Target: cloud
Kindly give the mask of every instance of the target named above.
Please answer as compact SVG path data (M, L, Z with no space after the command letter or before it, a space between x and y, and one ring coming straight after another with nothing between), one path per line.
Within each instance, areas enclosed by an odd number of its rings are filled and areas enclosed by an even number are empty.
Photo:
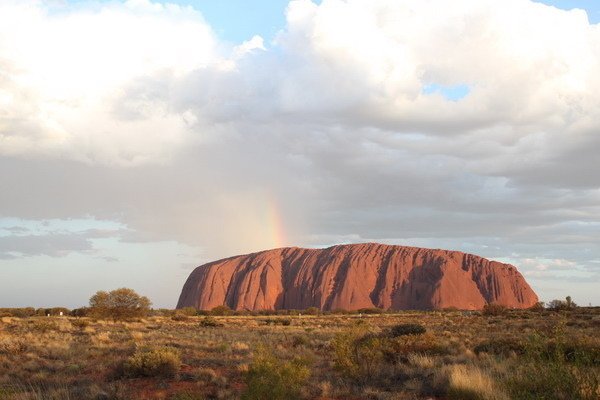
M54 257L64 257L72 253L93 255L99 252L94 243L98 239L119 239L126 235L127 230L120 224L109 221L101 221L92 219L64 220L57 219L40 221L34 220L4 219L0 220L0 259L13 259L21 257L45 256ZM116 259L112 257L99 256L107 261Z
M0 57L3 72L0 76L0 101L3 111L0 115L0 153L5 155L55 157L64 157L80 161L116 164L135 164L165 160L173 149L182 144L189 131L185 115L169 112L169 106L155 97L170 89L164 85L152 94L135 86L137 80L159 75L163 81L219 61L217 43L211 30L199 14L190 8L139 1L106 4L94 9L77 8L54 13L40 2L8 2L0 4ZM135 91L133 98L123 99L124 91Z
M600 255L600 182L596 149L600 148L600 25L590 24L582 10L565 11L526 0L393 1L325 0L319 5L307 0L293 0L287 8L287 25L267 47L260 36L233 47L221 43L199 13L191 8L140 1L68 8L55 14L39 2L4 2L0 7L0 183L0 209L5 216L33 219L92 217L119 222L128 229L121 237L124 242L176 241L196 246L207 259L281 245L314 245L367 240L458 249L526 264L526 259L565 260L594 275ZM74 242L61 247L86 246Z
M12 236L0 237L0 258L9 259L17 257L45 255L53 257L59 257L64 256L72 252L88 253L93 251L93 247L90 241L84 235L70 234L54 234L41 236L34 235L20 236Z

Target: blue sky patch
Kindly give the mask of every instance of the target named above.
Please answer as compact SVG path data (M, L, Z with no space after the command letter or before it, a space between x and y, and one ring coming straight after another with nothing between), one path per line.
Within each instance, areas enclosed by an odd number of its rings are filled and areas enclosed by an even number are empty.
M450 86L446 86L434 83L423 86L422 92L427 95L437 94L441 94L445 99L453 101L458 101L466 97L470 92L470 87L465 84Z

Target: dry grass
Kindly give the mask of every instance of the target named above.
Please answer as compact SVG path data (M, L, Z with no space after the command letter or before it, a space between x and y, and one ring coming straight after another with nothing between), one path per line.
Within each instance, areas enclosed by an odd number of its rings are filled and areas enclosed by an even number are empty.
M88 319L34 317L28 318L1 317L0 322L0 399L222 399L253 398L248 393L249 381L261 391L270 389L259 385L263 378L280 385L278 390L285 390L285 382L294 382L294 396L307 399L480 399L537 398L558 399L565 393L573 399L597 399L600 392L600 340L597 334L600 323L600 309L581 309L574 312L563 313L508 311L499 315L483 316L477 313L447 312L408 312L378 315L276 316L237 316L189 317L176 321L169 317L153 317L127 322L117 322ZM167 360L168 373L122 373L127 360L143 369L156 360ZM308 381L288 381L293 374L269 374L269 364L285 371L294 369L298 358L307 361L301 366L309 369ZM407 336L391 337L392 327L400 324L422 324L427 332ZM145 349L171 349L179 357L139 355ZM272 357L259 366L255 362L258 348L267 349ZM351 357L346 371L336 368L336 356ZM348 347L336 349L336 342Z
M474 366L468 365L455 364L448 367L448 394L451 399L464 400L508 400L508 396L499 387L495 380L482 370Z

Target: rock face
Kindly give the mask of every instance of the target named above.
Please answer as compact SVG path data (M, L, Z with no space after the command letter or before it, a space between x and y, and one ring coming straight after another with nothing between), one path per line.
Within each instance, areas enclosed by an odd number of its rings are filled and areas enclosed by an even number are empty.
M289 309L303 309L314 307L324 310L344 309L349 310L377 307L385 309L437 309L451 307L468 310L481 309L486 303L497 303L513 308L527 308L539 301L537 296L514 266L493 261L460 252L368 243L364 244L340 245L324 249L282 248L228 258L197 267L188 278L182 290L177 307L195 307L199 309L210 309L224 304L234 310Z

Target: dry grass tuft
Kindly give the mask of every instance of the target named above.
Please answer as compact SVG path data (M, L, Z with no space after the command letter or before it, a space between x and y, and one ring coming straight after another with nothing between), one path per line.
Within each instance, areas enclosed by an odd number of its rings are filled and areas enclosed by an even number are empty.
M451 365L448 370L448 395L451 399L464 400L508 400L508 396L501 391L498 387L494 379L477 367L470 365Z

